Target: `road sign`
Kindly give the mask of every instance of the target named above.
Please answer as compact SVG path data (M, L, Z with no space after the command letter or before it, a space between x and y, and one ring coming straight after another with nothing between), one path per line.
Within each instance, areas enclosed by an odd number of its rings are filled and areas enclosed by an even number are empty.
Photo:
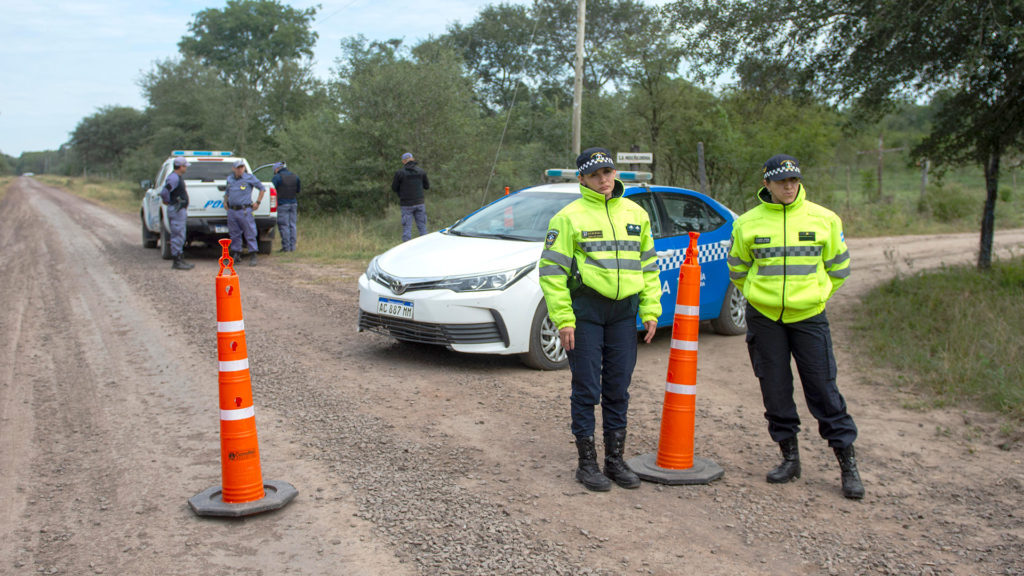
M653 153L625 152L618 152L616 156L616 163L623 164L649 164L653 163Z

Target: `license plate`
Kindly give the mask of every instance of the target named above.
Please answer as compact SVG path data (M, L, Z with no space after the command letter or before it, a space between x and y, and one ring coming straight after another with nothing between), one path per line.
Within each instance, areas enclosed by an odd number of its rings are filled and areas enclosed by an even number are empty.
M228 227L225 225L215 225L214 228L215 233L228 233L229 231Z
M407 301L390 298L379 297L377 310L379 314L408 319L412 319L414 305L412 301Z

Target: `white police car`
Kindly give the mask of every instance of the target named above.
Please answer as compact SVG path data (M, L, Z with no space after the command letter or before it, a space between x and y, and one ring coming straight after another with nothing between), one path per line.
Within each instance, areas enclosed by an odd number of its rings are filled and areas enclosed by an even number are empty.
M359 277L359 331L376 331L403 341L442 345L459 352L519 355L526 365L540 369L560 369L568 364L555 326L548 317L538 279L537 265L551 216L580 196L577 182L538 185L510 194L464 217L450 227L401 244L372 259L365 273ZM663 312L658 326L672 326L680 264L684 259L690 231L701 232L698 243L702 268L700 317L721 334L737 334L745 332L745 300L730 282L726 260L735 213L717 201L698 192L680 188L636 183L645 173L619 172L627 187L623 195L643 207L649 214L661 272ZM574 170L548 170L548 177L571 177Z

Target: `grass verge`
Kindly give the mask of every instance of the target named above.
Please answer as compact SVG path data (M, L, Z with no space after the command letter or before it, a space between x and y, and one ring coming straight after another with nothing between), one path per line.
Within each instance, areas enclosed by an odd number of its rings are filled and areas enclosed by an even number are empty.
M858 339L869 355L899 372L897 385L905 384L930 395L931 404L937 406L975 405L1008 416L1004 431L1018 437L1024 430L1024 257L997 263L989 272L982 272L970 267L945 268L891 281L877 288L865 297L855 326Z
M100 203L122 213L138 213L141 201L137 185L124 181L92 178L70 177L51 175L39 175L34 177L39 181L47 185L61 188L81 197Z

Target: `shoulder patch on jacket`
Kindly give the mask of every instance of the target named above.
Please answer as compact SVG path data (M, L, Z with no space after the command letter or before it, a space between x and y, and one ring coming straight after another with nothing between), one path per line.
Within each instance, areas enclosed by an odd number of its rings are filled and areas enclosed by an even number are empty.
M635 236L639 236L641 233L641 225L637 224L626 224L626 231L627 235Z
M551 247L555 241L560 231L552 229L548 231L546 235L545 245L546 249Z
M756 244L767 244L771 242L771 238L769 237L762 237L758 236L760 237L755 237L754 242Z
M581 231L581 237L590 239L601 238L603 237L603 231L599 230L589 231Z
M798 233L799 241L815 241L816 237L816 233L813 231L802 231Z

